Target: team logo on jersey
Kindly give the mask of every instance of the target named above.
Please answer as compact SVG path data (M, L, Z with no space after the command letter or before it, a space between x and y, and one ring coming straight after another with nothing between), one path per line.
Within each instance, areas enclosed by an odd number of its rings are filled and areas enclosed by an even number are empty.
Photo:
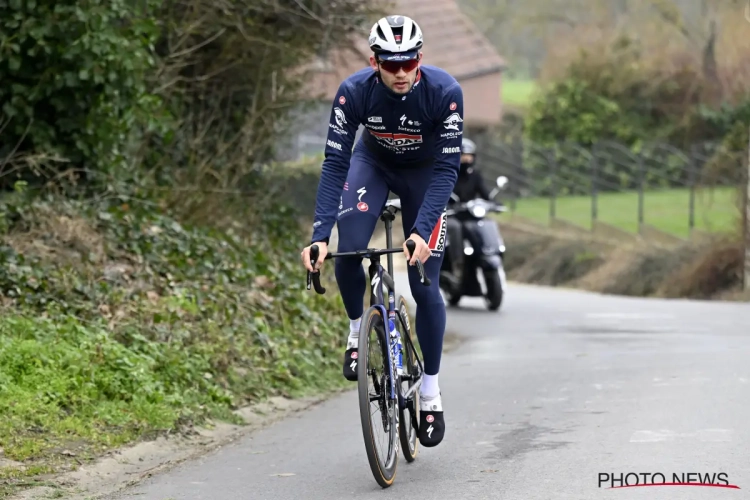
M447 214L445 209L444 209L431 234L428 242L428 246L431 251L439 252L443 252L445 248L447 225Z
M459 130L458 123L463 122L463 120L458 113L454 113L444 120L444 125L445 129L452 130Z
M342 105L344 105L346 102L346 98L344 96L340 96L339 100L339 104Z
M347 125L347 121L344 112L339 108L337 107L334 109L335 119L336 122L339 127L343 128L346 123Z
M389 146L396 148L401 148L423 143L422 136L409 134L379 132L369 131L375 138Z

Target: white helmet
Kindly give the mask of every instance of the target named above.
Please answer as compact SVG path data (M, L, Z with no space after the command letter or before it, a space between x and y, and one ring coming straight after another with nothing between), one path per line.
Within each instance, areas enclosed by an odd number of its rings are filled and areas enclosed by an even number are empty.
M373 52L380 55L385 60L404 60L416 58L423 44L423 37L421 29L415 21L406 16L395 15L382 18L372 26L369 38L369 45Z
M476 155L476 144L471 140L467 138L462 138L461 154L467 154Z

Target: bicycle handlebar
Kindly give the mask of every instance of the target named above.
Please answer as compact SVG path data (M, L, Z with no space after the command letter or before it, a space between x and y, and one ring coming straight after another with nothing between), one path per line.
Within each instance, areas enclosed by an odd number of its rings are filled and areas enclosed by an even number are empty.
M320 284L320 271L311 272L307 271L307 290L311 290L311 284L315 289L318 294L325 294L327 289ZM371 253L380 253L378 254L403 252L403 249L387 249L389 250L355 252L349 253L330 253L326 255L325 260L341 256L346 256ZM425 286L431 286L431 281L427 276L421 261L417 258L416 265L420 278L420 282ZM310 247L310 262L313 268L319 257L319 247L315 244ZM410 255L413 255L417 244L412 240L407 240L406 245Z

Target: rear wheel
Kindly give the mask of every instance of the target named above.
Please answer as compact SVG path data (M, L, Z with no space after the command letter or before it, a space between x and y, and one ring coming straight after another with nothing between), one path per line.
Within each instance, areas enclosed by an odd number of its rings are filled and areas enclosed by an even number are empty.
M391 399L391 378L389 358L389 347L386 324L380 310L375 307L370 307L363 316L359 334L358 359L358 385L360 416L365 447L370 467L376 481L383 488L391 486L395 478L398 460L398 399Z
M404 380L400 380L401 392L405 393L413 385L420 375L420 370L411 345L416 337L411 333L408 305L402 295L397 302L399 324L398 329L401 334L403 350L403 376ZM418 450L418 439L417 430L419 419L419 390L416 390L404 404L405 408L399 408L399 435L403 454L407 462L413 462L416 458Z

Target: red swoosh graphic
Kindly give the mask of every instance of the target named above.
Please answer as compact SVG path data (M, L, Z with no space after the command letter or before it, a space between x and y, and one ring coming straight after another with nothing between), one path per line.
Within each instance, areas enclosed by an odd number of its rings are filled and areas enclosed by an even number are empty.
M610 489L616 489L625 488L640 487L663 486L693 486L712 487L717 488L736 489L740 489L740 487L736 485L725 485L706 483L655 483L651 484L646 484L626 485L607 488Z

